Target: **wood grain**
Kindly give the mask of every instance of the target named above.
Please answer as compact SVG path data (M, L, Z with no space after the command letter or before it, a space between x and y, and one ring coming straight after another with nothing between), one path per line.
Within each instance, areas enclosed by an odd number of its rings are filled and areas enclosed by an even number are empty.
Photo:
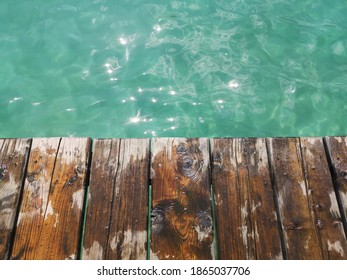
M327 146L330 160L332 164L332 167L335 179L335 185L337 193L338 199L341 205L343 222L345 223L345 228L347 231L347 219L346 221L347 213L347 137L326 137L325 139ZM347 232L344 233L347 235Z
M265 139L211 139L212 165L212 172L218 239L218 252L220 259L283 259L275 205L269 170Z
M15 220L19 204L19 199L23 186L24 177L26 164L27 162L31 140L29 139L0 139L0 259L7 259L9 256L10 243L15 225Z
M84 138L51 138L39 139L33 139L23 194L23 199L19 214L16 233L12 255L11 259L76 259L78 255L78 246L84 197L86 176L91 140Z
M272 174L278 202L279 211L284 238L284 242L286 253L288 259L322 259L322 254L321 245L318 238L314 221L308 199L307 187L303 171L303 166L299 138L268 138L269 156L272 169Z
M147 228L148 206L149 164L149 139L102 139L94 141L94 151L91 168L90 190L89 194L83 253L82 259L133 259L137 260L142 259L146 259L147 253Z
M309 205L313 214L314 222L322 251L323 259L347 259L347 245L340 213L334 188L324 147L322 138L301 138L300 141L302 150L304 167L308 196Z
M209 171L209 159L208 140L204 138L196 139L170 138L155 138L152 144L152 159L151 174L153 194L152 199L153 205L151 219L151 259L210 259L214 258L213 234L213 224L211 212L211 201Z

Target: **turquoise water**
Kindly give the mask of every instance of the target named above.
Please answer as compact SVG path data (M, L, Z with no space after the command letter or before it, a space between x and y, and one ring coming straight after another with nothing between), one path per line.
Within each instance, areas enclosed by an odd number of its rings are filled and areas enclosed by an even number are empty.
M108 1L58 0L44 1L0 0L0 137L79 136L104 137L222 136L243 137L347 135L346 113L347 107L347 2L343 0L233 0L192 0L188 1L158 0L126 0Z

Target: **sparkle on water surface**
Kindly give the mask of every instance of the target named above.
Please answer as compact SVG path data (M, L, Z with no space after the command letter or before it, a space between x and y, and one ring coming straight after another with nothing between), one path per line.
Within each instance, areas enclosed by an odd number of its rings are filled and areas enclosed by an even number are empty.
M159 0L108 1L62 0L42 1L1 0L0 5L0 137L79 136L104 137L150 137L154 136L221 137L308 136L331 135L346 135L347 89L347 2L338 0L325 1L321 0L193 0L189 1Z

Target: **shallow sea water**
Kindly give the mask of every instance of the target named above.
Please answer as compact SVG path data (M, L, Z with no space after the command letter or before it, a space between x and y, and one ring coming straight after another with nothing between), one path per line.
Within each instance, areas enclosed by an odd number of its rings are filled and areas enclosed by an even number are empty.
M150 137L154 136L197 137L247 137L347 135L347 16L347 2L340 0L192 0L188 1L160 0L126 0L108 1L58 0L44 1L0 0L0 137L86 136L97 137Z

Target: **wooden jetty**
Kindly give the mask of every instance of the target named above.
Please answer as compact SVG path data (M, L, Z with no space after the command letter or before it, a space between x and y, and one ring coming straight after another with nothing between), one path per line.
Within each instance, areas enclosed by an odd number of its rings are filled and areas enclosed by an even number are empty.
M347 137L325 137L321 138L236 138L218 139L196 138L112 139L61 138L0 139L0 259L233 259L347 259Z

